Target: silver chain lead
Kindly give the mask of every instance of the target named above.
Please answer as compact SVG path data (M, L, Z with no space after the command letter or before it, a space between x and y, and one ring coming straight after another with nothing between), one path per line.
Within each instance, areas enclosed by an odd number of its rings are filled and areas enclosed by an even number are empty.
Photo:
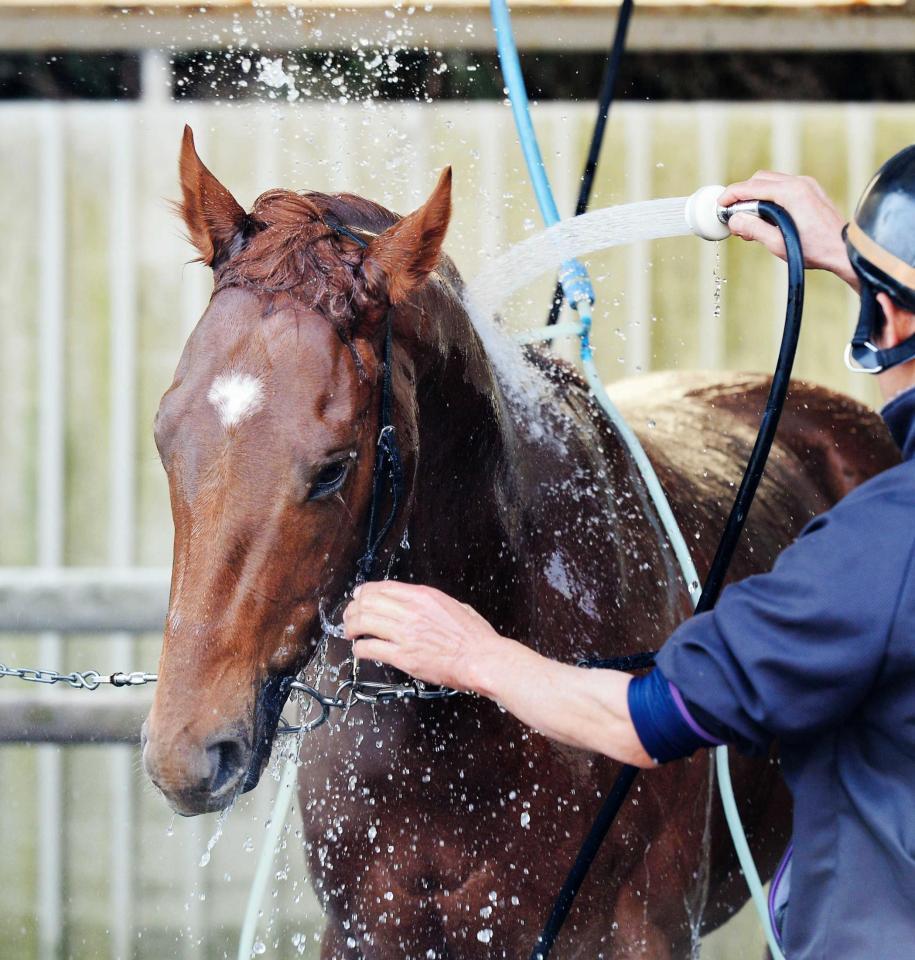
M94 690L104 684L108 684L114 687L134 687L157 681L157 675L138 671L126 673L118 672L108 675L102 674L94 670L80 672L60 673L56 671L23 667L16 668L0 663L0 677L11 677L30 682L50 685L63 683L73 688L80 689Z

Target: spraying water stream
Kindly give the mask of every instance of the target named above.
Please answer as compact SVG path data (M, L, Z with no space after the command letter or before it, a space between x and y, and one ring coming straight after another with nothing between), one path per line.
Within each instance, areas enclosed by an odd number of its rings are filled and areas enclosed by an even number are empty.
M685 217L686 196L637 202L594 210L586 214L564 220L512 247L491 261L468 285L466 295L475 315L493 315L508 297L546 272L553 271L563 262L612 247L635 242L688 235L692 230Z

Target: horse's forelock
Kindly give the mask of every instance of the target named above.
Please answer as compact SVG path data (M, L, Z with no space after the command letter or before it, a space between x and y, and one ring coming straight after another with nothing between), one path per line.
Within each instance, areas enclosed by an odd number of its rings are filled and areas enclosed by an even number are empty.
M359 229L382 229L390 222L396 222L397 216L374 203L345 195L336 197L317 193L302 194L276 188L259 196L249 216L252 230L244 246L217 271L216 290L239 285L270 295L285 295L325 315L343 335L350 336L363 311L372 307L357 269L361 260L361 251L334 231L329 223L338 222Z

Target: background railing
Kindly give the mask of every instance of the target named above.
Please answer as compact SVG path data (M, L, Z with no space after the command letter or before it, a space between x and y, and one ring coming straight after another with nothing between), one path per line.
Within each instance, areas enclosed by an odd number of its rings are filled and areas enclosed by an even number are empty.
M223 105L156 103L154 98L129 105L0 104L0 169L5 215L0 250L0 662L65 669L155 669L172 542L166 485L151 438L151 420L186 337L207 301L210 275L196 264L164 199L177 196L176 161L181 125L192 123L203 159L246 206L267 187L355 191L404 212L422 201L445 163L455 167L455 217L446 246L466 276L472 276L486 255L540 227L507 110L502 104ZM230 956L253 860L247 835L258 849L270 791L263 787L240 804L206 868L197 866L213 826L212 818L170 824L164 803L142 779L135 747L7 746L0 750L0 958ZM744 178L760 166L813 174L847 210L880 160L912 140L915 107L622 104L614 111L593 205L689 193L700 184ZM669 367L770 368L782 319L785 270L762 250L733 240L718 247L690 238L622 248L590 260L599 296L594 330L598 361L606 379ZM833 277L813 275L797 373L874 401L870 383L852 379L841 365L841 347L851 327L854 300ZM564 212L571 210L593 110L589 104L550 103L535 110L544 152ZM57 710L104 712L129 702L142 715L143 692L35 690L0 679L0 722L9 737L15 723L50 724ZM314 953L312 935L321 921L307 893L300 851L293 849L279 895L283 957ZM543 321L554 279L546 277L510 305L508 321L519 326ZM716 302L716 264L725 280Z

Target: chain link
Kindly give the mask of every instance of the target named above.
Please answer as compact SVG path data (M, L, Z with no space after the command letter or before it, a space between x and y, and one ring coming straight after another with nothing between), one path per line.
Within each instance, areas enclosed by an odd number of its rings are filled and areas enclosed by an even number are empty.
M282 721L277 731L280 735L311 732L329 721L331 708L346 711L356 702L373 706L413 699L425 701L443 700L457 695L460 691L444 687L430 686L415 678L401 683L388 683L376 681L364 681L351 678L340 684L333 696L326 695L305 682L297 680L291 684L291 689L308 695L322 710L313 720L294 726Z
M137 671L127 673L121 672L105 675L93 670L80 672L60 673L56 671L23 667L19 668L9 667L0 662L0 677L11 677L30 682L51 685L62 683L76 689L94 690L104 684L108 684L114 687L133 687L155 682L158 675Z

